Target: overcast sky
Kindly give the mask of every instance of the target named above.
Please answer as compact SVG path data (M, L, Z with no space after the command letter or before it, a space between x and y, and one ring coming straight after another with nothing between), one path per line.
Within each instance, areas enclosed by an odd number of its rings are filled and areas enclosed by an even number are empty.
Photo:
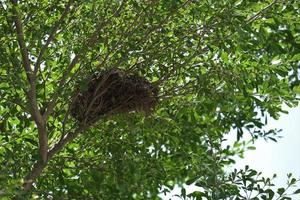
M290 112L281 116L279 120L270 120L268 126L271 128L283 129L281 135L284 137L280 139L279 138L277 143L271 141L267 142L262 139L255 142L256 150L245 152L245 158L237 160L235 167L238 168L242 168L246 165L248 165L252 168L262 172L264 176L272 176L275 172L278 176L274 182L276 186L281 187L285 187L287 179L287 173L292 173L295 178L300 178L300 106L290 109L285 109ZM296 198L296 199L300 199L300 196Z

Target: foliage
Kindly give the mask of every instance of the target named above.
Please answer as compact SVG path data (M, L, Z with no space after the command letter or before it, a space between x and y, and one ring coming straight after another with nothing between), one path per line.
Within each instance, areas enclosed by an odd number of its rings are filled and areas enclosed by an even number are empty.
M256 184L271 185L268 179L255 179L257 172L247 168L243 171L226 174L223 168L234 162L233 156L243 151L230 146L222 148L223 137L232 130L237 131L237 140L241 140L244 134L251 134L254 139L260 137L276 140L277 130L263 130L270 116L276 119L284 112L281 107L283 103L291 107L297 105L296 91L299 87L300 45L300 5L299 1L222 0L218 1L176 0L111 0L61 0L31 0L27 1L1 0L0 5L0 115L0 195L5 199L16 197L47 199L159 199L160 188L165 186L164 193L172 189L175 184L189 184L195 182L206 191L199 191L188 195L197 199L251 199L241 191L252 191L261 193L255 199L273 199L274 191L262 188ZM159 88L159 103L154 113L148 116L135 112L104 116L90 127L85 124L80 124L70 116L70 106L78 88L84 88L95 72L116 68L145 77ZM283 189L278 189L279 199L285 199ZM182 197L187 196L182 189ZM296 182L291 179L292 186Z
M189 199L226 199L243 200L241 199L262 200L272 199L281 200L287 200L292 199L291 197L300 193L300 189L294 189L291 193L289 188L295 187L300 180L292 177L292 174L288 174L287 188L280 188L274 189L273 179L277 177L275 173L272 178L267 178L261 177L261 173L259 173L255 170L249 168L247 165L244 170L237 171L236 169L227 177L223 181L221 185L220 185L211 192L211 187L206 182L202 181L196 183L196 186L200 186L205 191L196 191L190 194L186 195L186 197L192 197Z

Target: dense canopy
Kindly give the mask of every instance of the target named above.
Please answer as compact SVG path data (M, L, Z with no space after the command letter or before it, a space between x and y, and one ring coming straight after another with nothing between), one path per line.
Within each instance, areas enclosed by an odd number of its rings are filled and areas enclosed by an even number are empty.
M261 137L276 140L277 130L264 130L269 117L277 119L282 112L283 103L291 107L297 105L296 92L299 88L300 44L300 2L292 0L205 0L27 0L0 0L0 198L76 199L160 199L158 195L171 190L176 185L195 183L200 189L188 195L182 188L182 198L209 199L262 199L285 198L287 192L281 187L277 192L269 189L271 179L261 178L257 172L247 167L242 171L225 172L225 167L234 163L233 156L244 153L243 135L251 135L254 140ZM119 70L124 75L106 79L119 80L119 85L100 77L92 92L88 92L96 75L112 70ZM234 131L237 136L236 144L224 147L223 142L226 135ZM141 112L145 105L136 103L142 98L154 99L148 112ZM115 109L119 105L124 105L129 98L130 109ZM132 85L123 86L130 76L135 77ZM74 109L81 113L79 121L74 115ZM289 185L295 184L297 180L289 176ZM140 88L142 96L129 89ZM80 93L82 99L73 106ZM114 111L105 108L113 105ZM96 119L92 113L98 113ZM126 95L121 97L115 93Z

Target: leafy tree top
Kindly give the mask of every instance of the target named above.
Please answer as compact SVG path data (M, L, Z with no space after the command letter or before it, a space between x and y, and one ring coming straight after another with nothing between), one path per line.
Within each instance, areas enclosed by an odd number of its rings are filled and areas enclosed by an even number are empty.
M276 119L282 111L282 103L292 106L297 104L295 90L299 85L298 75L300 54L300 5L298 1L270 1L222 0L218 1L172 0L84 0L52 1L38 0L21 1L15 0L1 0L0 5L0 130L0 182L3 187L0 194L4 198L19 197L86 199L157 199L161 187L171 188L176 184L195 183L206 191L193 194L195 198L222 199L242 199L241 185L234 179L238 176L251 178L241 180L253 183L246 190L257 190L261 199L272 199L274 195L271 190L260 190L252 177L257 172L248 171L227 175L222 168L233 162L232 156L244 151L233 147L222 148L223 136L231 130L236 130L238 141L245 134L250 134L255 138L262 137L276 141L276 130L263 130L268 115ZM119 68L124 74L134 74L157 87L157 96L159 100L153 113L147 116L139 112L105 114L93 123L81 123L70 116L72 104L80 92L84 95L95 74ZM99 86L98 96L102 97L110 87ZM94 109L80 109L88 117ZM110 101L121 101L110 94ZM278 194L283 198L285 193L281 189ZM92 106L101 104L100 100Z

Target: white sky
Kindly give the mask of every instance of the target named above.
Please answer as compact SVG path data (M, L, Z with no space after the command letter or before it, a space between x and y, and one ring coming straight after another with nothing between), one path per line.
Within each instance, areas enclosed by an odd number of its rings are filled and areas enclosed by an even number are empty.
M276 188L281 187L286 187L287 175L288 173L292 173L295 178L300 179L300 104L298 107L290 109L291 108L285 108L290 114L284 114L277 120L269 120L268 128L272 128L283 129L280 135L284 137L280 139L279 138L277 143L270 141L266 142L263 138L256 141L254 145L257 149L245 152L243 159L236 159L236 163L232 168L243 169L247 164L251 168L256 170L262 172L264 177L271 177L275 173L278 175L274 182ZM180 198L172 196L175 194L180 194L180 188L175 188L171 193L166 196L160 195L165 200L179 200ZM187 187L187 194L196 188L195 187ZM292 199L300 199L300 195L296 196L293 196ZM291 193L296 189L292 187L289 191ZM297 184L300 186L300 183Z
M244 168L245 165L249 165L251 168L262 172L264 176L272 177L273 174L276 173L278 177L274 181L276 187L286 187L287 173L292 173L295 178L300 179L300 104L298 107L290 109L286 109L290 113L281 116L279 120L270 120L268 127L272 128L283 129L280 135L284 137L280 139L279 138L277 143L271 141L267 142L262 139L255 142L256 150L250 151L246 151L244 159L239 159L234 167L239 169L240 168ZM295 198L300 200L300 195ZM293 188L290 190L293 191Z

